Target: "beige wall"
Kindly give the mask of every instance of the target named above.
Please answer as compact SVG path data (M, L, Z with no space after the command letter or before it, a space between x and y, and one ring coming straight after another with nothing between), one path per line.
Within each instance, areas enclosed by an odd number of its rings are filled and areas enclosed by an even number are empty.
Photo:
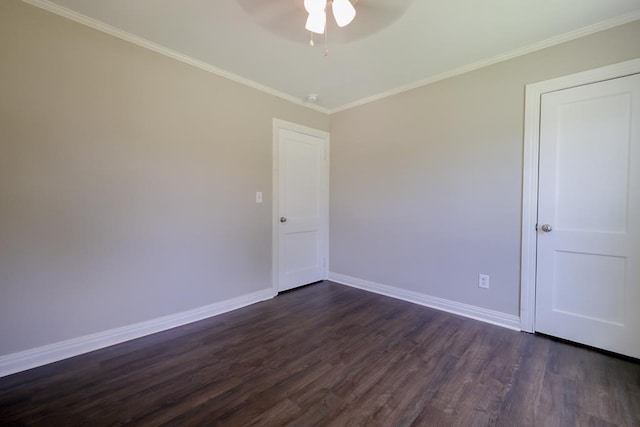
M515 315L519 314L519 293L524 104L524 93L526 84L640 57L640 20L626 25L429 85L331 116L332 149L331 166L331 224L330 247L332 272ZM482 290L477 287L478 272L491 275L491 290Z
M6 354L195 308L271 287L271 184L272 117L276 117L328 131L330 117L199 70L15 0L2 0L0 10L0 355ZM255 191L264 191L265 203L255 204Z
M631 24L476 71L343 112L327 116L221 78L14 0L3 0L0 9L0 356L31 348L184 311L270 287L271 270L271 119L275 117L332 132L331 271L512 314L518 313L523 112L525 84L640 56L640 22ZM491 289L483 292L477 288L477 272L491 274ZM254 191L264 191L265 204L254 204Z

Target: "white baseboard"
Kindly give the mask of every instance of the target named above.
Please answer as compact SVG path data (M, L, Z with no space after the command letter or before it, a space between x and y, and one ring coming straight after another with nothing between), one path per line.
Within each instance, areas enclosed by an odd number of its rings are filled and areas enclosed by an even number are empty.
M273 298L276 294L272 288L266 289L187 311L165 316L147 321L84 336L40 347L6 355L0 357L0 377L5 376L103 348L201 320L253 304Z
M517 316L458 302L386 285L340 274L336 273L329 273L329 280L341 284L402 300L485 322L515 330L520 331L520 318Z

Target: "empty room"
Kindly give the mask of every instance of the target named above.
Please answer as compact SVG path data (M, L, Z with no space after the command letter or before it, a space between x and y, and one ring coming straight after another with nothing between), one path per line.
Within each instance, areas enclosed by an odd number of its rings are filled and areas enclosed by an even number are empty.
M321 426L640 426L640 0L489 1L367 0L1 0L0 5L0 425L77 426L128 425Z

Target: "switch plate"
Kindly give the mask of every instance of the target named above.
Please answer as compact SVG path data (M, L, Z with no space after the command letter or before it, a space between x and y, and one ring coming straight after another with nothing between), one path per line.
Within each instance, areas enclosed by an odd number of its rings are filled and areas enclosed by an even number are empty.
M480 288L489 289L490 285L490 279L489 275L483 274L479 274L478 279L478 285Z
M263 201L263 197L262 192L258 191L257 193L256 191L256 203L262 203Z

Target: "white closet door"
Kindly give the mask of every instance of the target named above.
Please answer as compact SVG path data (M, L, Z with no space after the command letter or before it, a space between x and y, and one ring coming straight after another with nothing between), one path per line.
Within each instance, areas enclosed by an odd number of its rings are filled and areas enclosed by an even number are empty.
M627 355L640 358L640 74L563 90L542 95L541 104L536 301L536 330L551 335Z

